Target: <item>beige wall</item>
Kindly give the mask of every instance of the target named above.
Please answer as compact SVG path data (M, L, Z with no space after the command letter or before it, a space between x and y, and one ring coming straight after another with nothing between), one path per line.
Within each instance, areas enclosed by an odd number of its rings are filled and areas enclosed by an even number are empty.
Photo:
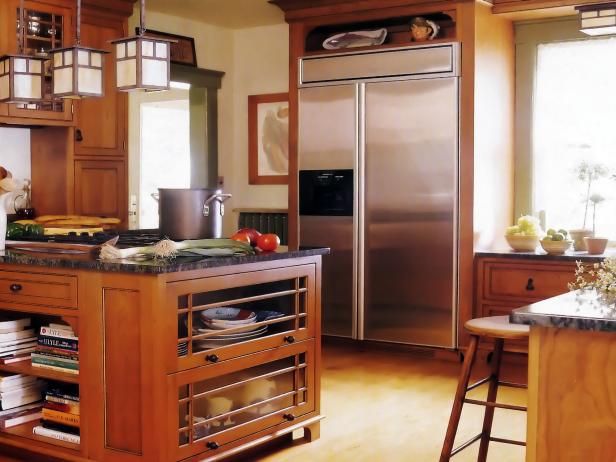
M195 37L198 67L226 72L219 95L218 121L219 125L219 175L224 177L224 190L233 194L233 198L227 203L228 216L225 221L225 233L229 234L236 228L237 216L232 210L239 207L262 207L285 208L287 204L287 186L249 186L248 179L247 95L254 94L284 92L288 90L288 28L286 24L245 29L230 29L148 11L147 26L151 29ZM136 194L138 190L139 173L134 155L138 155L139 131L138 122L138 96L130 95L129 150L131 159L130 176L130 194ZM138 15L131 17L131 30L134 29Z

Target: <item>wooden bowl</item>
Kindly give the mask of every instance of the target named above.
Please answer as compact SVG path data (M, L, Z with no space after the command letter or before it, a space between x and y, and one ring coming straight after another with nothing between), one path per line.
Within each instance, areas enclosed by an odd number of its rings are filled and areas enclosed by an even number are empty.
M552 241L547 241L541 240L540 243L542 247L548 254L555 255L561 255L565 253L571 246L573 242L572 240Z
M539 242L539 236L526 236L506 235L505 238L510 246L514 251L523 252L534 252Z

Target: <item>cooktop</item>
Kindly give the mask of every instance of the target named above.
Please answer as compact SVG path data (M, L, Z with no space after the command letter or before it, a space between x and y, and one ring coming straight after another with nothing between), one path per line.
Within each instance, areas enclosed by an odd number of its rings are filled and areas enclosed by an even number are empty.
M139 247L154 244L161 240L158 229L147 229L145 230L135 230L127 231L109 230L91 235L85 233L79 234L73 231L67 235L60 235L33 237L10 238L14 241L35 242L48 242L69 244L100 245L116 237L119 237L117 247L125 248L130 247Z

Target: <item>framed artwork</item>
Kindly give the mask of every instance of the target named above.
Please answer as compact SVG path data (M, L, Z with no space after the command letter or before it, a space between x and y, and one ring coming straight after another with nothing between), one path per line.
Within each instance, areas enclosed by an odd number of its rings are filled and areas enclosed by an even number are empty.
M145 33L145 36L176 40L178 42L170 44L170 59L171 63L197 67L196 51L194 38L147 29ZM136 28L136 33L139 34L139 28Z
M279 93L277 94L253 95L248 97L249 161L249 183L257 185L276 184L289 184L289 98L288 93Z

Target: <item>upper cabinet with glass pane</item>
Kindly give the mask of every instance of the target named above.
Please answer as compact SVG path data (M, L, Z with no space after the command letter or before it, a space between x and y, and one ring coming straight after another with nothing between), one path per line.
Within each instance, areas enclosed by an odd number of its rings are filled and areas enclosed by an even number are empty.
M25 53L40 56L47 56L50 49L66 46L72 42L74 8L57 6L33 1L25 1L25 9L26 25L25 29L26 39ZM54 124L68 125L72 124L73 114L71 102L51 98L51 76L48 63L46 64L44 91L44 101L40 103L23 105L10 104L5 110L0 110L0 114L6 113L12 120L7 122L19 123L20 119L26 121L25 119L46 120L50 121ZM0 54L12 54L17 52L17 48L19 28L19 1L11 0L1 7L0 16L3 22L0 26Z

